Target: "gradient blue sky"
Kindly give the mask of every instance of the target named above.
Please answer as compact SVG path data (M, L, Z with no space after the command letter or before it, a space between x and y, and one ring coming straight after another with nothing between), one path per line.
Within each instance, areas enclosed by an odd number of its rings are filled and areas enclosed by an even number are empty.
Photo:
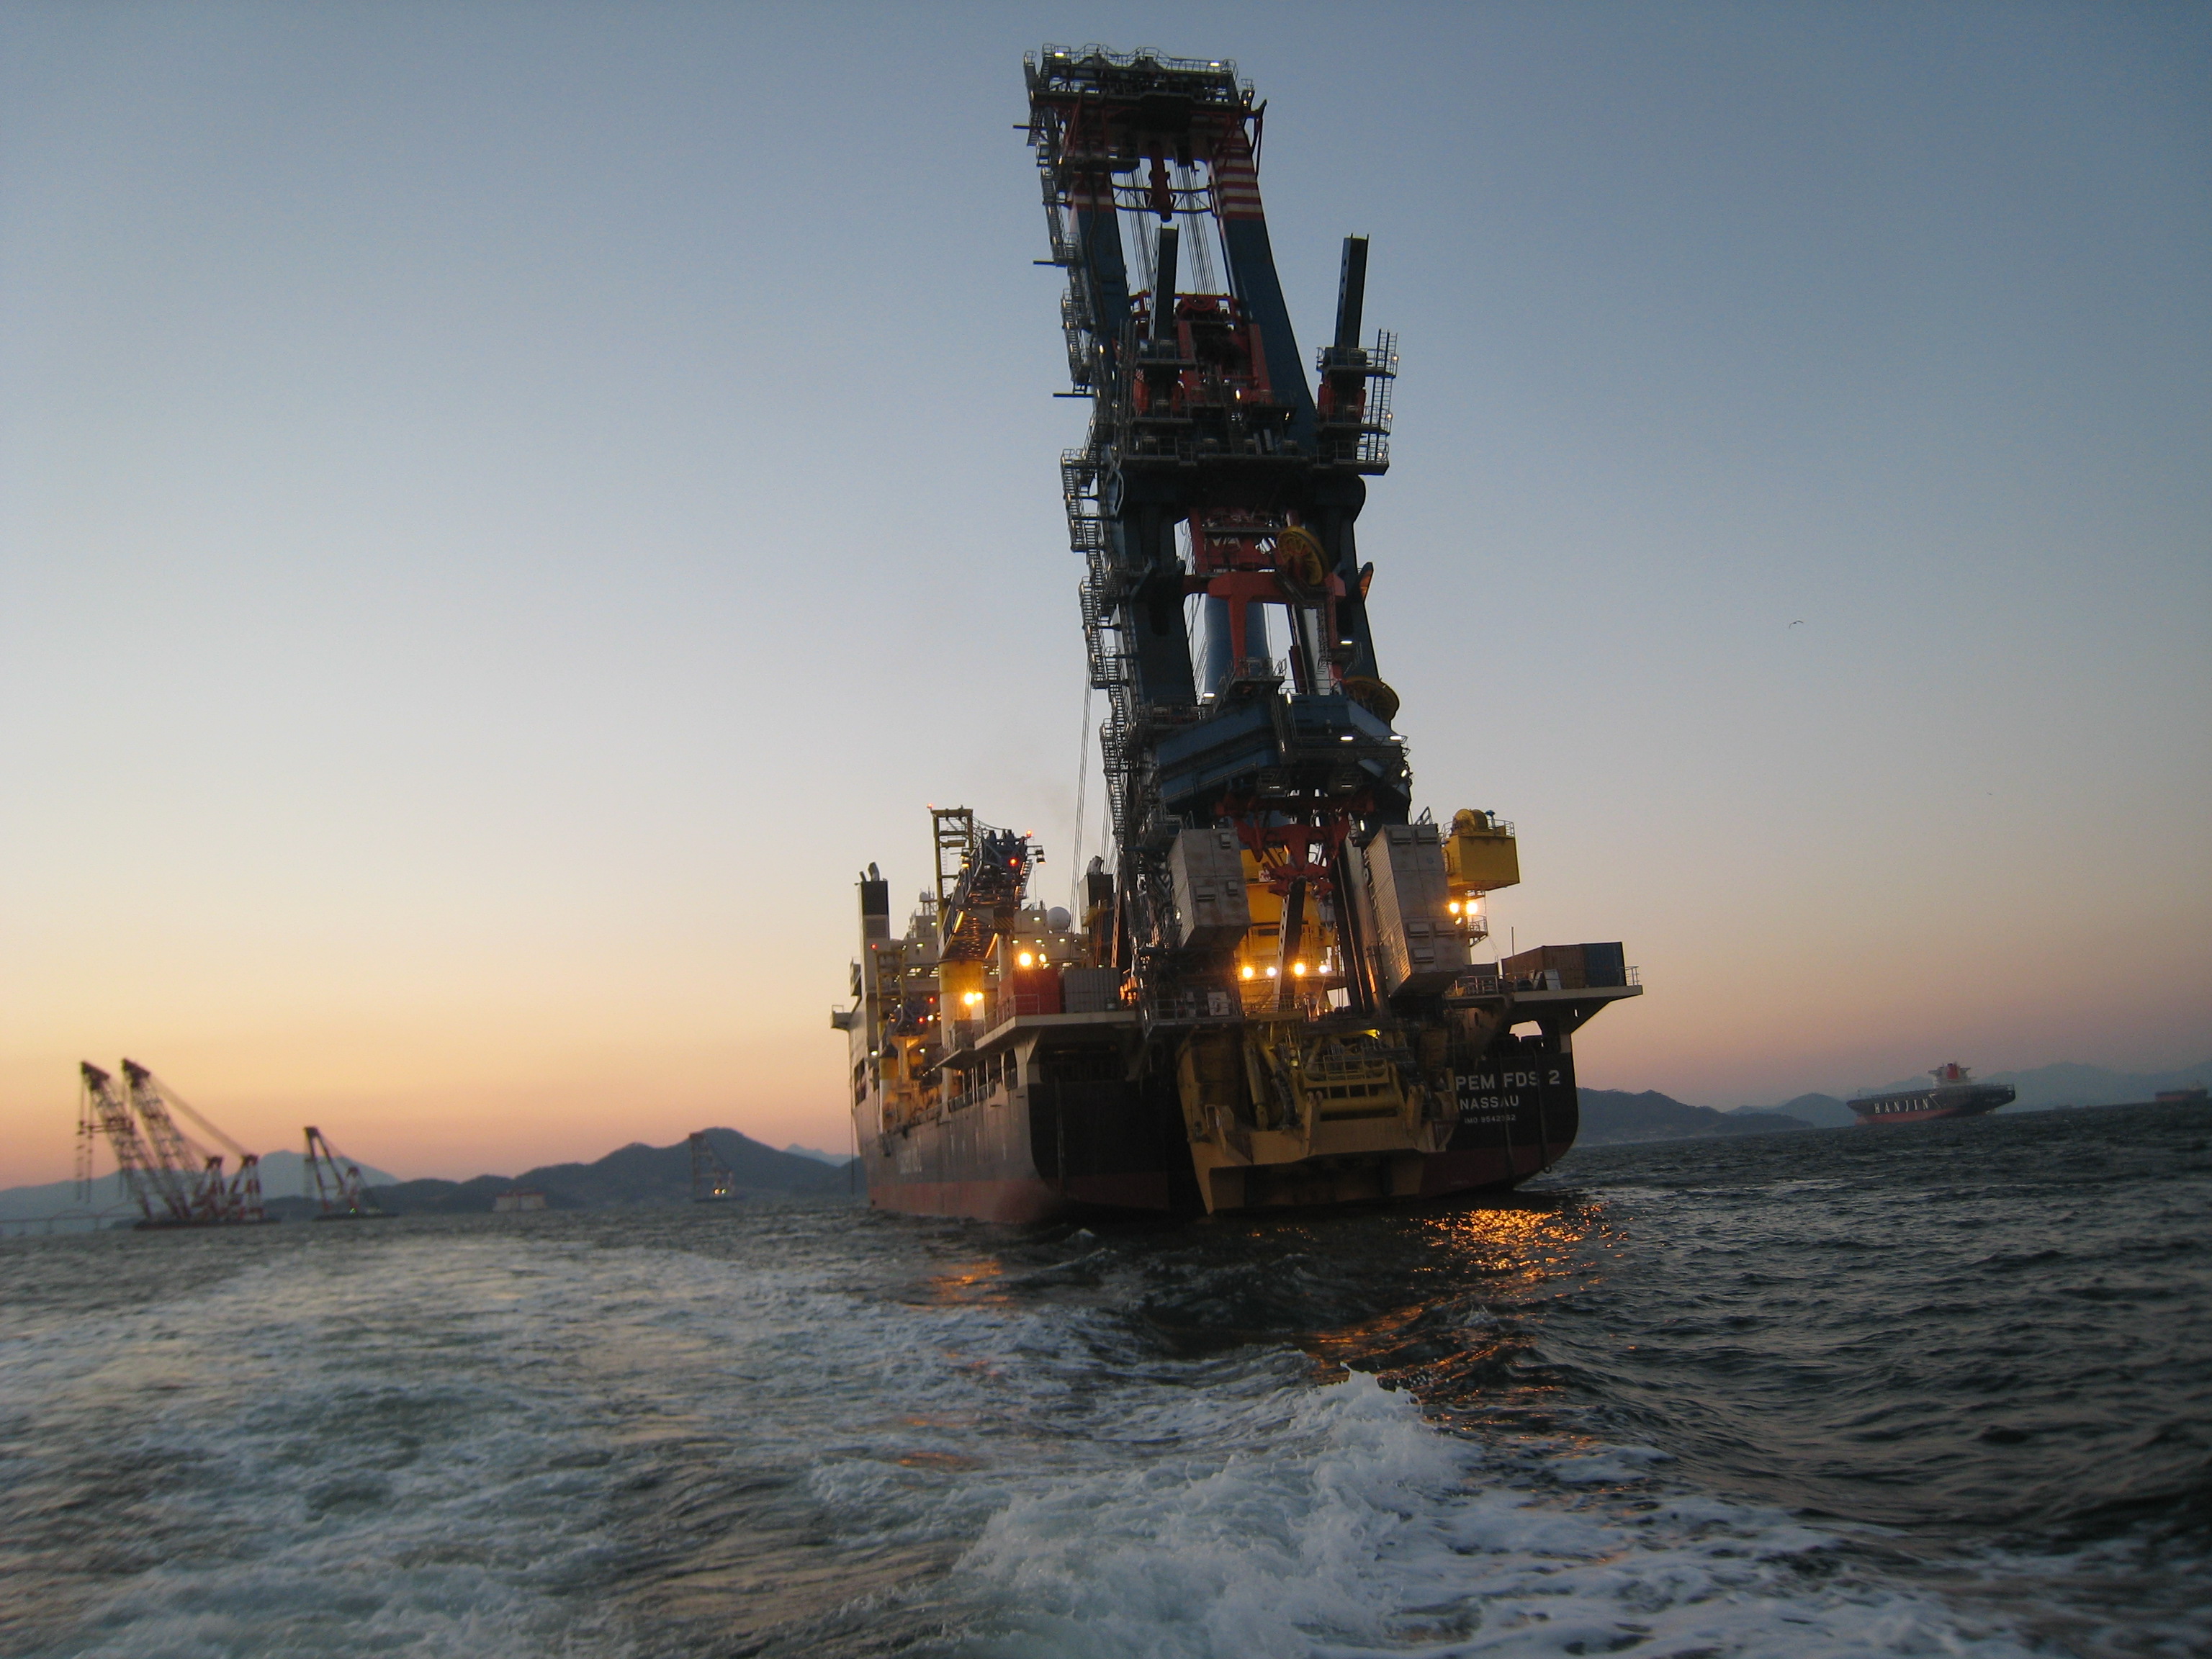
M1497 906L1520 943L1623 937L1650 991L1580 1040L1584 1080L1724 1105L1888 1079L1939 1061L2181 1066L2212 1053L2212 15L2202 7L2008 5L836 6L12 5L0 41L0 1182L66 1174L76 1059L132 1054L252 1145L289 1145L312 1120L356 1155L409 1175L511 1169L726 1122L771 1140L844 1145L836 1035L856 867L876 858L905 894L926 878L927 801L1040 832L1068 878L1083 670L1055 460L1075 441L1034 173L1021 139L1021 53L1050 40L1234 57L1270 103L1261 177L1286 288L1309 349L1327 322L1340 235L1373 237L1369 319L1401 336L1395 465L1362 520L1379 642L1425 803L1497 808L1519 823L1527 881Z

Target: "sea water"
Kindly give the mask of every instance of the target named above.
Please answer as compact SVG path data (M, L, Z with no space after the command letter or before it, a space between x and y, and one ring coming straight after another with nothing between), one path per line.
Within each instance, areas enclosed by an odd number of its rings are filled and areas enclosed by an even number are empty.
M2212 1651L2212 1115L2186 1107L2070 1113L1584 1151L1520 1197L1480 1208L1023 1232L837 1208L520 1215L13 1240L0 1246L0 1654L44 1656L1291 1656L2177 1655Z

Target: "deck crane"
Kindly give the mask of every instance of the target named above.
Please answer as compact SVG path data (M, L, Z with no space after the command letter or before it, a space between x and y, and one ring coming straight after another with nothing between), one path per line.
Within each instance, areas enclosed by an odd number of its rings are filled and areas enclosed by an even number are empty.
M1030 138L1042 179L1053 262L1068 274L1062 309L1073 381L1092 402L1086 443L1061 459L1071 544L1086 561L1080 597L1091 685L1109 695L1102 742L1116 853L1115 951L1142 1004L1163 1012L1213 966L1192 960L1172 865L1179 830L1231 827L1279 904L1275 975L1285 1000L1321 902L1351 892L1346 838L1408 821L1411 779L1402 738L1391 729L1398 699L1379 677L1355 529L1369 478L1386 471L1397 352L1390 332L1361 343L1368 240L1344 240L1334 332L1310 384L1274 264L1255 167L1264 113L1231 64L1088 49L1047 51L1027 63ZM1379 1007L1396 988L1377 981L1352 905L1331 907L1352 1008ZM1200 599L1204 627L1195 664L1185 614L1187 599Z
M317 1127L306 1126L303 1180L304 1195L315 1198L319 1204L319 1220L371 1218L380 1218L386 1214L368 1194L358 1164L339 1155Z
M125 1058L121 1063L128 1095L159 1164L175 1173L177 1185L185 1193L192 1219L202 1225L268 1220L263 1207L258 1155L245 1150L143 1066ZM239 1159L236 1172L225 1179L223 1152L209 1152L183 1133L172 1116L173 1108Z
M1023 900L1033 867L1043 856L1028 835L979 823L969 809L933 809L940 853L938 903L942 938L942 962L981 962L989 953L995 940L1010 929ZM957 851L957 865L948 869L948 855Z
M116 1159L120 1184L149 1224L156 1220L156 1212L168 1224L188 1224L191 1214L187 1199L162 1176L172 1172L159 1170L128 1103L117 1091L112 1074L87 1060L81 1063L81 1097L77 1141L76 1184L80 1200L89 1201L97 1141L106 1139Z

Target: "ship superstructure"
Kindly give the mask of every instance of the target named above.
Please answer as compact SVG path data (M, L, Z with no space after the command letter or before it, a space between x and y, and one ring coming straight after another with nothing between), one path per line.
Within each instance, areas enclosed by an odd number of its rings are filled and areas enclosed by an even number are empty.
M1426 1196L1514 1184L1558 1160L1576 1138L1572 1033L1607 1004L1640 992L1618 943L1549 947L1483 963L1486 895L1520 879L1514 827L1486 810L1417 815L1396 695L1381 678L1355 526L1370 479L1387 471L1396 343L1387 331L1362 341L1367 240L1346 239L1334 330L1309 379L1276 274L1257 178L1262 110L1232 64L1083 48L1027 60L1030 115L1074 388L1091 404L1086 442L1060 460L1091 687L1107 698L1100 739L1114 854L1083 875L1078 915L1029 902L1035 843L956 810L933 813L937 877L902 935L891 935L888 883L872 867L860 884L863 953L836 1024L851 1035L853 1105L872 1202L892 1208L1021 1219L1078 1206L1218 1209Z

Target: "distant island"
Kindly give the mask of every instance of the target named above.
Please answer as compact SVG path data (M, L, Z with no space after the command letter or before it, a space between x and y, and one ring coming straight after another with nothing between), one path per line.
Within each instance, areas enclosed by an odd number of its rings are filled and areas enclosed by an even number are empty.
M1601 1145L1739 1135L1812 1129L1815 1124L1777 1110L1743 1109L1731 1113L1683 1103L1653 1090L1637 1093L1583 1087L1579 1090L1580 1127L1577 1145Z
M462 1182L429 1178L373 1186L368 1190L379 1206L392 1214L489 1213L500 1194L519 1188L543 1194L546 1209L567 1211L687 1204L692 1201L691 1155L688 1140L660 1148L634 1142L589 1164L570 1163L537 1167L514 1176L483 1175ZM843 1199L852 1195L851 1177L843 1163L831 1164L820 1154L779 1151L724 1127L705 1131L708 1145L734 1177L731 1201L797 1198ZM287 1217L313 1215L317 1206L304 1198L271 1199L270 1210Z
M687 1141L660 1148L634 1142L592 1163L569 1163L532 1168L514 1176L486 1173L463 1182L433 1178L402 1182L366 1164L361 1165L371 1197L389 1215L490 1213L499 1195L522 1188L544 1194L544 1208L567 1211L644 1206L688 1205L692 1201L690 1151ZM852 1176L842 1162L823 1153L780 1152L731 1128L706 1130L709 1145L732 1176L731 1201L845 1199L852 1195ZM301 1194L303 1161L299 1153L278 1150L262 1158L264 1205L270 1215L287 1220L313 1218L320 1206ZM82 1212L73 1182L0 1189L0 1222L35 1221L67 1212ZM97 1212L125 1206L128 1199L112 1172L95 1182L91 1208Z

